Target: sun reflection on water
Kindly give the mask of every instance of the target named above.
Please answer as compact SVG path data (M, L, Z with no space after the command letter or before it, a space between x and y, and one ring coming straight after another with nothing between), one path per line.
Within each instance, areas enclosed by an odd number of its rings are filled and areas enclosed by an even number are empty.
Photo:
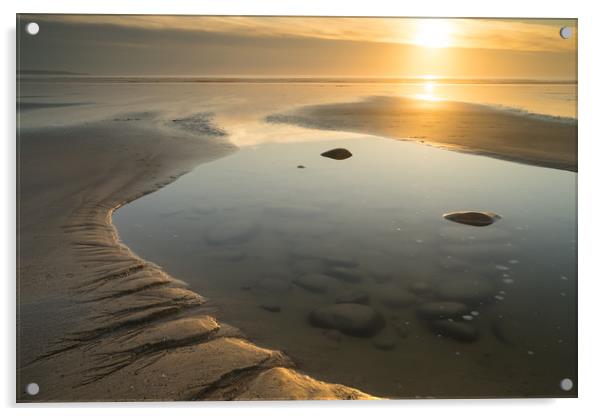
M436 83L431 81L429 81L422 84L423 90L423 92L421 93L416 94L416 98L421 99L419 100L434 101L439 101L442 99L438 97L437 97L434 92L436 87Z

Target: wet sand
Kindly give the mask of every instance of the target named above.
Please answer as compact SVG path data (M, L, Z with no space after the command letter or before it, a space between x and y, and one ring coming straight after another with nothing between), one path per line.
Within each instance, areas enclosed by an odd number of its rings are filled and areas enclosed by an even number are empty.
M293 370L295 364L283 353L259 347L246 340L239 330L214 319L202 296L186 288L185 284L162 271L160 267L141 259L120 243L111 222L111 215L117 207L162 187L199 164L231 153L236 150L222 137L194 137L160 128L147 120L116 120L78 126L20 131L19 139L18 228L17 401L24 402L179 400L270 399L363 399L372 397L352 388L319 382ZM32 399L24 393L24 387L31 382L40 384L40 393Z
M289 113L271 115L266 120L270 122L294 124L309 128L346 131L370 134L404 140L413 140L444 148L477 154L528 164L572 171L577 171L577 123L550 117L536 117L482 105L459 102L377 96L355 102L326 104L301 107Z

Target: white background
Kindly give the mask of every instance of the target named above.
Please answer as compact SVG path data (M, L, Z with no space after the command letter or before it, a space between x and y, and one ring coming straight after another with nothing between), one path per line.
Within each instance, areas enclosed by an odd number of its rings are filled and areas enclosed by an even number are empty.
M3 286L0 319L4 330L0 338L1 357L0 402L10 413L29 414L35 411L49 415L82 414L105 415L109 414L156 415L172 412L179 415L192 414L244 413L250 416L270 414L324 414L337 412L352 415L371 413L405 415L423 414L468 415L521 415L526 413L553 415L602 414L599 398L602 394L600 371L602 309L601 238L601 186L599 182L602 160L601 132L602 112L600 80L602 73L602 17L595 5L599 2L571 0L538 2L525 0L478 1L458 0L453 1L415 0L411 2L375 0L354 1L350 0L262 0L164 1L148 0L46 1L24 0L17 2L6 1L2 3L2 79L3 83L2 122L1 180L0 221L2 232L0 252L3 273L0 277ZM15 118L15 13L41 13L55 13L219 14L256 15L339 15L469 17L538 17L579 18L579 292L579 399L467 400L405 401L374 403L275 402L271 403L189 403L25 405L15 405L15 211L16 173Z

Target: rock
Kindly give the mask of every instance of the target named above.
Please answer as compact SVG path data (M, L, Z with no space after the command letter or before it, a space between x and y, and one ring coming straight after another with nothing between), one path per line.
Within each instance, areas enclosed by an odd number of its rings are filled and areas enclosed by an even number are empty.
M205 235L205 239L208 244L213 245L241 244L249 241L256 237L260 230L259 225L250 222L238 221L233 221L221 224L209 230Z
M305 274L297 277L293 279L293 283L312 293L322 293L334 290L340 286L340 283L335 279L331 277L323 274L313 273L311 274Z
M328 275L344 281L350 283L358 283L362 281L363 277L361 273L357 270L338 266L340 267L331 267L324 272Z
M281 311L281 307L278 303L270 301L265 301L260 304L260 307L265 310L271 312L279 312Z
M494 293L494 287L491 282L483 278L461 278L446 281L441 283L436 290L436 294L439 298L456 301L470 303L479 303L490 299Z
M335 303L354 303L365 304L368 302L369 296L367 293L362 290L356 289L350 288L352 289L347 289L341 293L336 296Z
M444 319L451 318L463 315L469 312L469 307L463 303L455 302L427 302L417 306L416 313L420 318L427 319Z
M352 153L348 150L343 148L336 148L325 152L321 154L321 156L337 160L343 160L352 157Z
M486 226L492 224L502 217L492 212L461 211L455 212L444 214L443 217L444 218L451 221L463 224L475 226Z
M341 303L317 308L310 313L309 318L309 322L314 326L329 329L336 329L347 335L362 337L371 337L381 330L384 325L384 320L375 310L366 305L347 303Z
M298 165L297 168L302 169L306 168L305 167L304 165Z
M389 307L398 308L405 307L409 306L413 304L417 301L417 297L413 293L400 289L393 287L388 287L379 290L376 294L376 297L380 302Z
M408 289L412 292L416 294L426 294L431 292L432 291L432 287L430 283L421 281L416 281L411 284Z
M478 338L478 331L476 327L469 323L465 322L460 322L445 320L437 320L432 322L431 323L431 328L434 333L463 342L475 342Z

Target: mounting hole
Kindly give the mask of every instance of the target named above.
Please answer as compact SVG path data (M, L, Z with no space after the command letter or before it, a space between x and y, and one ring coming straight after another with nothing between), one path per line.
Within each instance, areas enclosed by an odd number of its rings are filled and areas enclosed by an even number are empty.
M565 39L569 39L572 35L572 29L569 27L562 27L559 32L561 38Z
M28 383L26 387L26 393L31 396L34 396L38 394L40 390L40 388L38 384L36 383Z
M39 25L38 24L34 22L31 22L26 25L26 31L28 34L33 36L38 34L40 29Z
M569 391L573 389L573 381L569 378L565 378L560 381L560 388L565 391Z

